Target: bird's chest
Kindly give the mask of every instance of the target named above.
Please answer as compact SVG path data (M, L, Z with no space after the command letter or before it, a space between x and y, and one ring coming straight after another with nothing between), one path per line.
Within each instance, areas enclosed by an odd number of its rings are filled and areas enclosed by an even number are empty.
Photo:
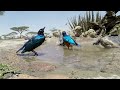
M72 47L72 45L70 43L66 42L63 43L68 47Z

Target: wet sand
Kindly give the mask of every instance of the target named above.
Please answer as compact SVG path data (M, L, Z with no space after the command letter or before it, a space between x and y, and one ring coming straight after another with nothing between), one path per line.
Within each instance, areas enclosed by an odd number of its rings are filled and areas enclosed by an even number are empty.
M7 64L8 64L17 69L22 73L16 76L11 77L8 79L85 79L109 79L114 78L118 79L120 75L120 50L117 48L106 49L101 46L93 46L92 43L97 39L83 38L77 39L77 42L81 44L81 47L74 47L73 50L68 50L66 47L58 46L56 42L57 42L58 39L56 38L50 38L46 40L44 44L36 49L39 55L34 57L32 52L25 53L24 55L19 55L21 54L16 55L16 50L17 50L27 41L25 40L4 40L0 41L0 63Z

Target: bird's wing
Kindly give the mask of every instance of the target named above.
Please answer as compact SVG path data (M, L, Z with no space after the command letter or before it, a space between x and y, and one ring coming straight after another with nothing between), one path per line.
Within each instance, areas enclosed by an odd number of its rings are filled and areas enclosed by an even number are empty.
M74 45L76 45L76 43L73 38L72 38L68 35L64 37L63 38L64 41Z
M44 35L38 35L33 37L29 40L29 41L25 46L25 51L30 51L36 48L41 45L44 41L45 39Z
M43 41L44 39L45 41L45 36L43 35L38 35L32 38L32 40L33 43L39 43Z
M74 41L75 45L79 45L78 44L72 37L70 38Z

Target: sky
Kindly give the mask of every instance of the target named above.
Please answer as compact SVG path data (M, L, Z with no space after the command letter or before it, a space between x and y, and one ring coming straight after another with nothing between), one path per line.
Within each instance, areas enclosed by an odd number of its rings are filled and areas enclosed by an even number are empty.
M29 26L29 31L33 31L37 32L40 28L46 27L45 32L50 32L50 28L51 29L55 28L65 30L69 30L68 24L67 26L66 24L70 18L76 16L81 15L81 16L85 15L85 12L87 11L5 11L4 15L0 16L0 36L11 32L13 31L9 29L12 27L27 26ZM100 14L103 16L105 13L105 11L100 11Z

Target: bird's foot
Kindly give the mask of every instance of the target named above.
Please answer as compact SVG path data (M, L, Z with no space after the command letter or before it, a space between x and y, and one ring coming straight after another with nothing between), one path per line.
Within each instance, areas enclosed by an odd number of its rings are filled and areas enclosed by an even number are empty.
M34 56L38 56L37 52L36 54L35 52Z

